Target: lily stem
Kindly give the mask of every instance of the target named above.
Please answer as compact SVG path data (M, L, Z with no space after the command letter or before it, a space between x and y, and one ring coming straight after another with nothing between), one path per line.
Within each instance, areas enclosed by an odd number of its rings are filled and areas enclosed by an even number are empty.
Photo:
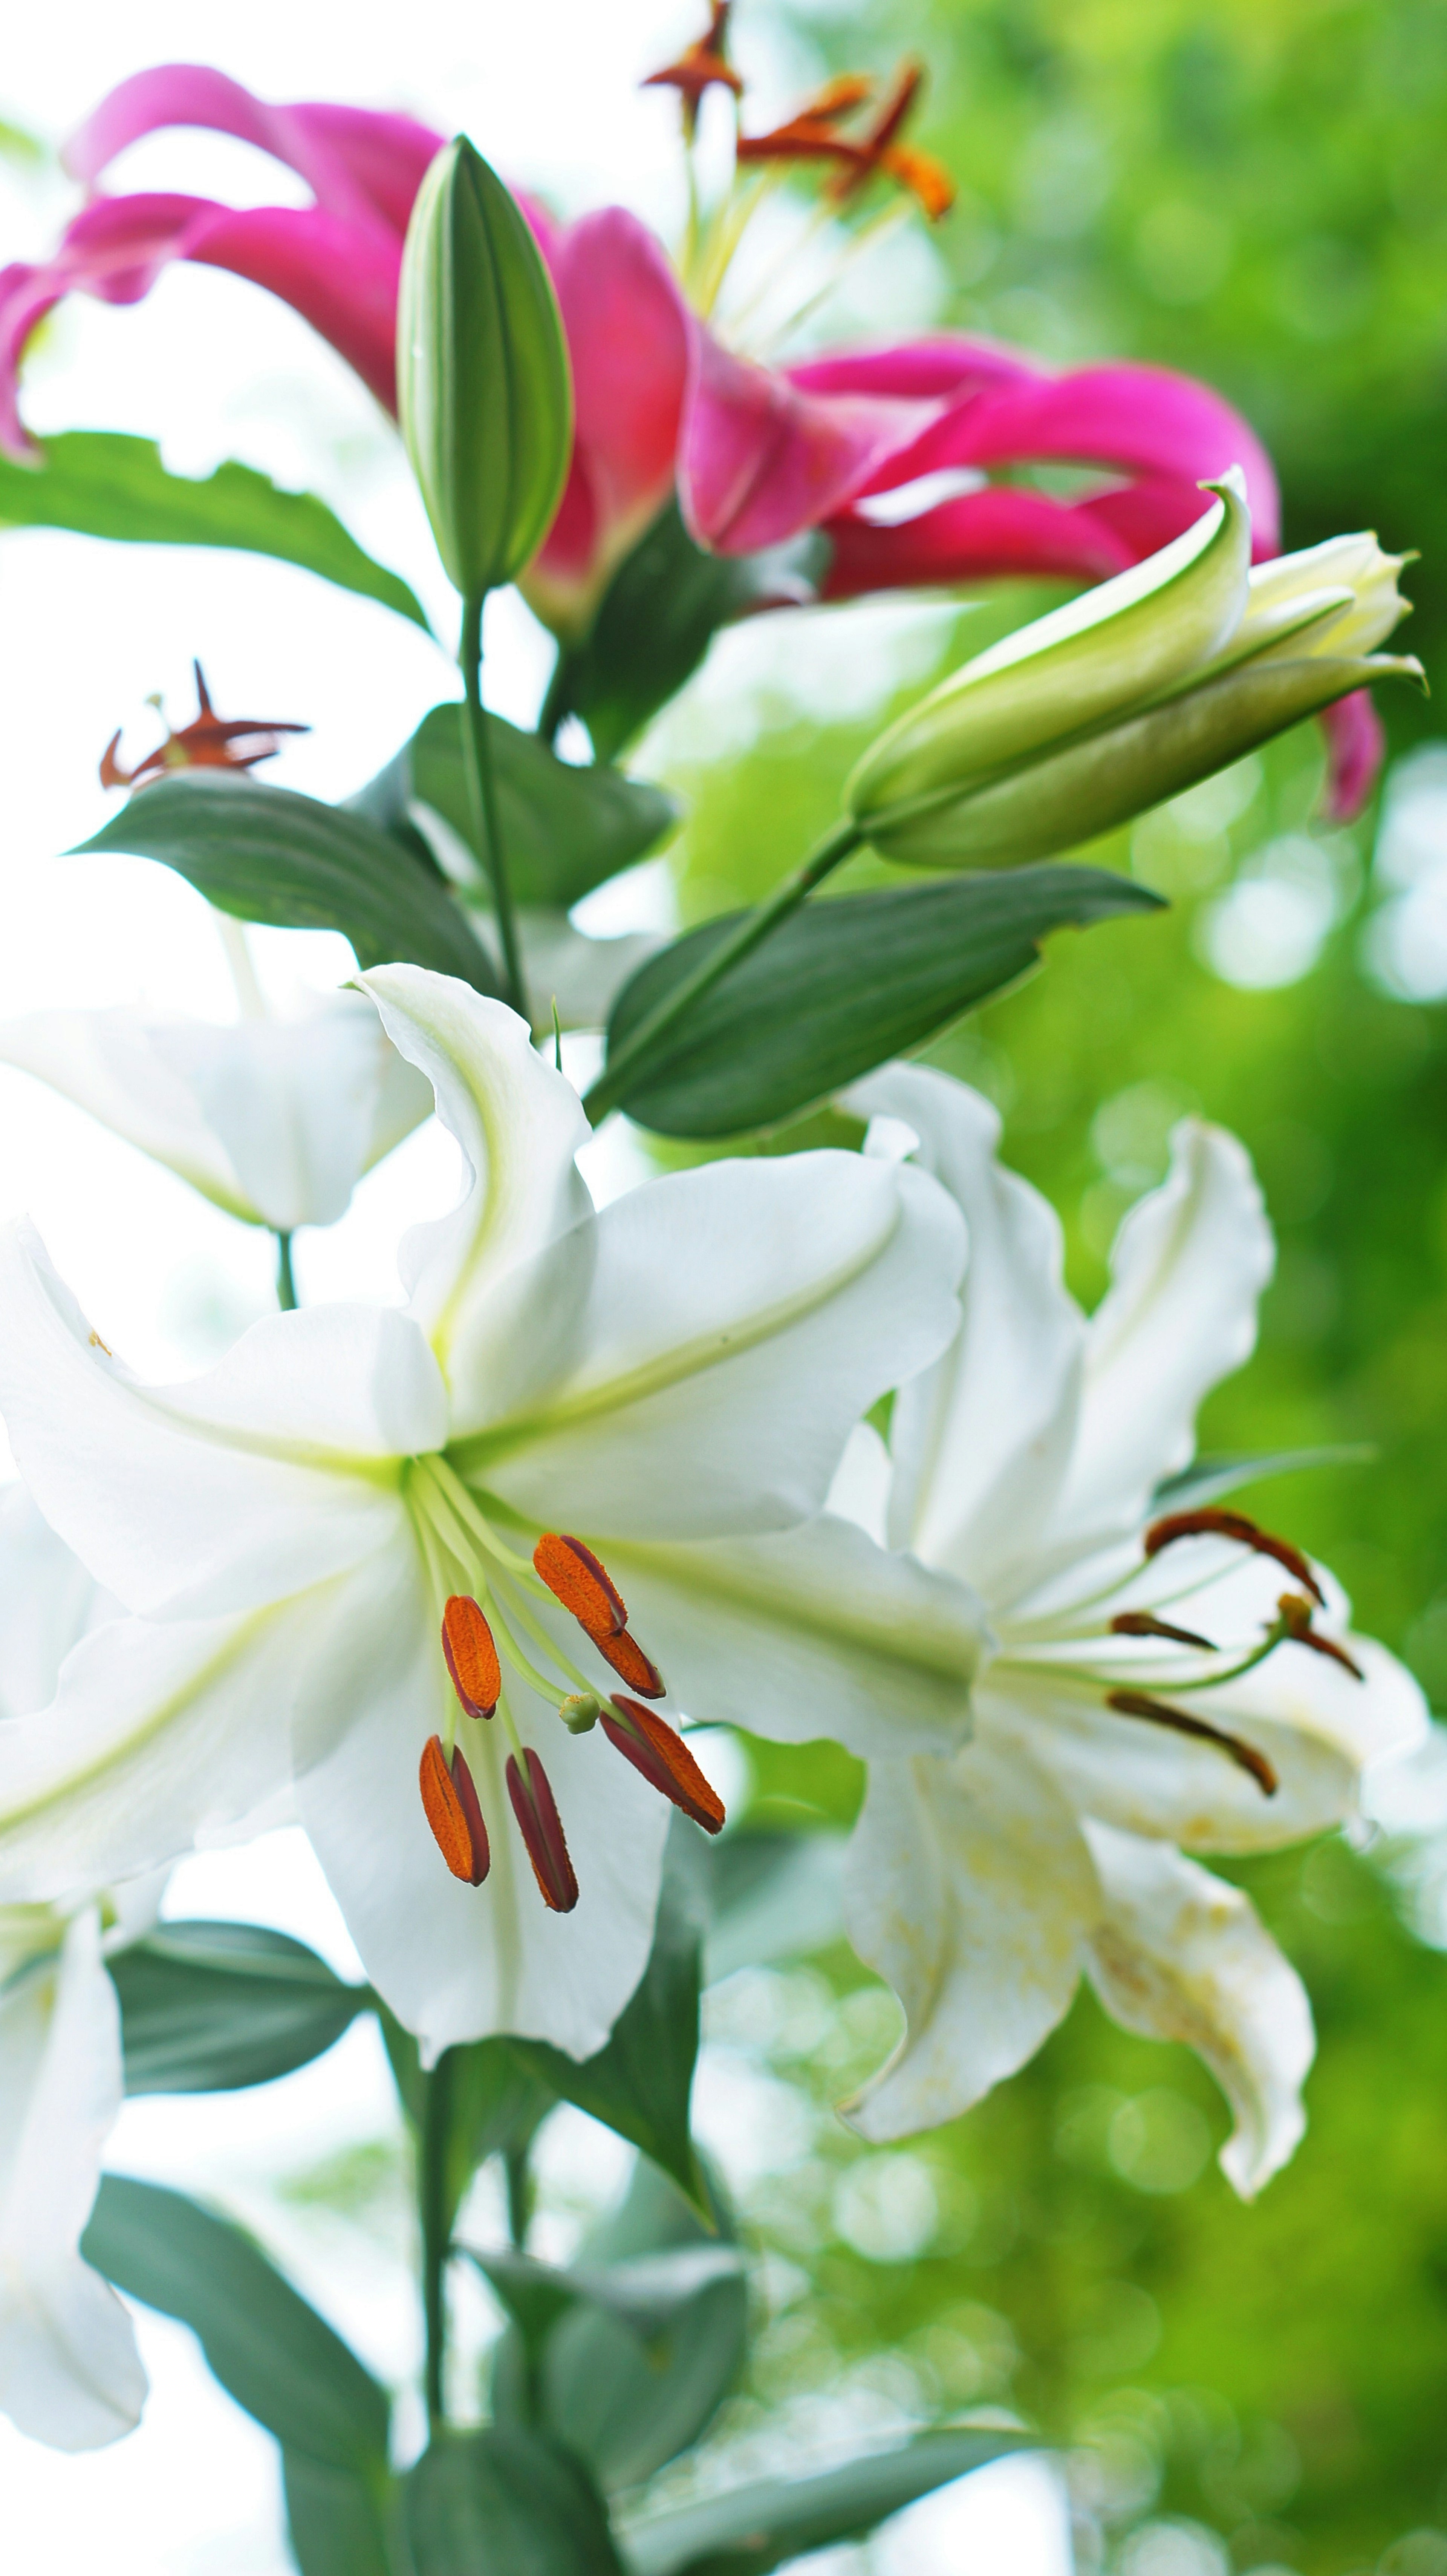
M582 1101L593 1126L623 1100L641 1063L692 1008L803 903L807 896L865 840L865 827L851 816L841 820L764 903L742 918L733 931L654 1007L611 1055Z
M463 732L474 835L488 871L508 1003L526 1020L528 1007L515 914L507 871L498 805L489 724L481 697L482 625L486 593L481 591L466 601L459 658L465 687L467 719Z
M518 2251L524 2251L532 2212L533 2187L527 2144L510 2143L504 2150L508 2234L512 2247Z
M426 2399L429 2423L434 2429L444 2422L444 2373L446 2342L445 2277L450 2235L447 2164L452 2104L452 2053L446 2050L424 2080L424 2108L418 2144L418 2196L422 2240Z
M275 1238L277 1245L277 1303L281 1311L294 1311L298 1305L292 1261L292 1235L290 1231L277 1230Z

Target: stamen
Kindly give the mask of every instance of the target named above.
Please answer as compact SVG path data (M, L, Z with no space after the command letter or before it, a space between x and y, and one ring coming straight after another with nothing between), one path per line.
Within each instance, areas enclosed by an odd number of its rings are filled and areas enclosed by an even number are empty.
M601 1712L601 1703L592 1691L582 1691L570 1695L561 1702L558 1713L565 1727L574 1735L581 1735L591 1730L597 1723Z
M1266 1797L1275 1796L1279 1784L1276 1772L1268 1760L1249 1743L1193 1715L1143 1693L1123 1688L1107 1692L1105 1704L1117 1713L1146 1720L1186 1736L1210 1742L1224 1752L1240 1768L1252 1776Z
M601 1709L602 1726L609 1740L657 1790L712 1835L718 1833L726 1819L723 1802L700 1769L681 1737L655 1712L619 1694L612 1695L611 1706Z
M425 1744L419 1768L419 1783L426 1819L451 1873L474 1887L486 1880L490 1866L490 1845L475 1786L461 1748L454 1748L450 1767L440 1739L434 1735Z
M692 139L702 98L710 86L722 85L738 97L743 91L743 80L726 60L725 48L731 0L710 0L710 27L705 35L695 40L676 61L645 77L641 86L672 86L680 93L686 137Z
M667 1687L658 1668L626 1630L618 1636L594 1636L592 1641L599 1652L631 1689L645 1698L662 1698Z
M1143 1637L1158 1637L1209 1653L1216 1651L1213 1641L1191 1631L1162 1620L1148 1612L1126 1612L1115 1615L1109 1623L1112 1633Z
M1143 1552L1148 1559L1179 1539L1195 1535L1219 1535L1278 1562L1302 1585L1319 1606L1325 1607L1325 1598L1305 1556L1292 1544L1265 1531L1244 1515L1215 1507L1205 1507L1166 1516L1148 1527L1143 1540Z
M599 1559L575 1537L546 1532L539 1539L533 1553L534 1568L543 1581L596 1642L600 1637L615 1635L626 1629L627 1608Z
M478 1602L470 1595L451 1595L446 1602L442 1623L442 1652L459 1701L470 1716L480 1720L490 1719L496 1708L501 1686L501 1673L496 1645L487 1620Z
M553 1794L540 1758L531 1747L523 1749L522 1763L512 1755L507 1756L506 1775L510 1799L543 1899L550 1910L569 1913L578 1903L579 1890Z
M1278 1607L1287 1638L1339 1663L1360 1682L1366 1681L1361 1668L1341 1644L1316 1632L1312 1625L1312 1604L1303 1597L1286 1594L1279 1598Z

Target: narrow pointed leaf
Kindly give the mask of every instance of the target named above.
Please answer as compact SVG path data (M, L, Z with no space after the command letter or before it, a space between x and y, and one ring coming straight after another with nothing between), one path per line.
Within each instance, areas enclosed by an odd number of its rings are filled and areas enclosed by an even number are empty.
M351 942L361 967L401 960L460 977L487 994L498 990L491 962L440 875L366 818L294 792L214 771L197 770L158 781L138 794L76 853L119 852L155 859L176 869L218 908L244 920L278 926L340 930Z
M385 2393L343 2341L299 2295L256 2244L235 2225L171 2190L128 2178L104 2175L82 2248L87 2260L126 2294L181 2320L196 2332L213 2373L228 2393L290 2452L327 2467L373 2476L386 2468L389 2408Z
M121 2006L127 2093L136 2094L231 2089L275 2079L330 2049L370 1998L367 1988L346 1985L312 1950L280 1933L247 1924L196 1921L165 1924L109 1963Z
M1050 865L807 902L715 987L638 1067L618 1103L643 1125L674 1135L712 1138L769 1126L803 1111L882 1062L918 1047L972 1006L1017 980L1037 961L1039 938L1055 929L1160 908L1160 899L1124 877L1096 869ZM608 1027L610 1053L733 930L738 916L724 916L692 931L643 964L620 993Z
M198 545L263 554L291 563L347 590L375 601L427 629L427 616L406 582L366 554L320 498L286 491L252 468L227 460L201 480L174 474L164 468L156 442L127 434L82 430L39 442L44 462L34 469L0 457L0 527L46 526L119 541Z
M1280 1475L1321 1468L1371 1463L1378 1453L1372 1443L1345 1443L1271 1453L1201 1454L1188 1467L1157 1485L1152 1498L1152 1512L1163 1514L1209 1503L1244 1486Z
M624 2529L623 2546L632 2576L763 2576L783 2562L836 2543L863 2537L883 2519L923 2495L1012 2451L1035 2446L1021 2433L963 2430L930 2433L896 2450L854 2461L798 2483L765 2479Z
M417 2576L623 2576L602 2500L581 2464L559 2445L539 2434L496 2426L476 2434L443 2436L431 2445L407 2480L407 2525Z

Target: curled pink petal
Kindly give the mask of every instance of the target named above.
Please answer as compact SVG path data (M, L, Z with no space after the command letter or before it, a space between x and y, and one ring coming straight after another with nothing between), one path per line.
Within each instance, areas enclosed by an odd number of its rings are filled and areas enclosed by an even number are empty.
M843 599L888 588L963 584L1003 578L1038 578L1093 583L1125 569L1137 555L1086 507L1064 505L1028 489L1001 485L946 501L902 523L882 526L854 513L840 516L826 525L834 553L821 595L829 599Z
M802 390L819 393L864 393L919 398L946 397L956 401L1012 383L1040 381L1045 373L1038 363L1000 343L959 334L939 334L916 342L838 352L787 369L789 381Z
M1320 718L1328 749L1328 778L1322 808L1325 819L1336 824L1351 822L1361 813L1371 795L1385 755L1386 735L1369 689L1353 692L1325 709Z
M894 454L913 447L940 409L937 402L864 395L815 396L800 390L788 378L733 356L700 326L694 333L694 374L685 410L679 465L680 500L691 534L713 550L731 555L766 549L833 517L870 483Z

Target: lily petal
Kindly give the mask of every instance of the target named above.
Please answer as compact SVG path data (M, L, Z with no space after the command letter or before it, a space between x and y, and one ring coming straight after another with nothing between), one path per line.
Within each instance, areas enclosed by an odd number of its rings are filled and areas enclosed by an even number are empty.
M79 2255L80 2238L94 2202L103 2148L122 2104L120 2009L101 1959L98 1916L90 1907L71 1922L57 1967L19 1981L0 2001L0 2407L23 2432L67 2452L94 2448L123 2437L138 2422L148 2387L130 2317L112 2289Z
M1328 706L1320 716L1329 752L1329 781L1323 816L1335 825L1355 820L1368 801L1385 757L1386 736L1370 690L1358 690Z
M1130 544L1089 504L1065 504L1026 488L1002 485L942 501L901 522L879 523L857 510L844 512L825 523L832 551L822 596L843 600L884 588L950 585L1012 577L1092 583L1111 577L1158 547ZM1200 494L1192 491L1193 508L1166 532L1172 537L1199 515Z
M1126 2027L1152 2038L1186 2042L1212 2071L1236 2115L1233 2134L1219 2155L1222 2168L1240 2196L1249 2200L1290 2157L1306 2126L1300 2091L1316 2050L1307 1992L1243 1894L1168 1848L1086 1821L1085 1830L1103 1892L1103 1914L1091 1938L1086 1969L1108 2011Z
M55 1692L62 1663L81 1634L115 1607L99 1589L92 1576L43 1519L26 1488L17 1481L0 1491L0 1743L4 1743L3 1721L41 1709Z
M688 527L699 543L726 555L764 550L834 516L938 415L938 403L864 394L820 396L804 393L786 377L733 355L701 327L694 332L693 377L684 415L678 465L680 500Z
M954 1757L888 1761L872 1764L867 1799L846 1858L846 1922L854 1949L889 1982L905 2008L907 2030L890 2060L843 2110L851 2125L874 2141L896 2138L956 2117L1027 2060L1066 2013L1080 1977L1084 1942L1100 1910L1095 1871L1076 1817L1045 1775L1010 1747L979 1739Z

